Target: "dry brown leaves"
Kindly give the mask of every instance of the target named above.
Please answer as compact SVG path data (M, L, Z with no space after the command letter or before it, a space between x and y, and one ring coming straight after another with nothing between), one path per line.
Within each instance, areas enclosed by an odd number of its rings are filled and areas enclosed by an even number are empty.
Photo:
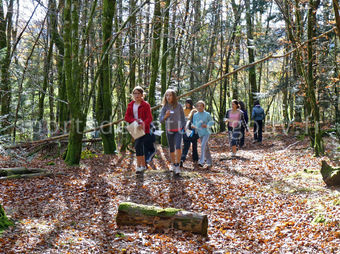
M136 177L133 155L128 153L113 156L103 155L82 161L80 167L66 167L62 160L53 160L56 165L49 165L51 160L36 160L25 166L47 168L55 172L66 173L53 177L2 181L0 187L0 200L10 218L16 221L16 226L6 231L0 238L0 253L289 253L339 253L340 233L340 199L339 188L327 188L323 182L319 172L321 158L314 158L308 146L308 140L299 141L292 137L283 135L266 136L263 145L251 145L251 137L247 136L247 146L238 152L239 157L233 160L229 158L229 148L227 144L226 133L212 136L210 144L215 165L210 169L194 169L190 159L187 161L181 177L175 179L168 170L167 150L159 146L157 156L143 177ZM209 215L209 234L208 238L172 229L162 231L143 226L118 228L115 221L118 206L121 201L130 201L138 203L180 208ZM0 167L14 166L3 158Z

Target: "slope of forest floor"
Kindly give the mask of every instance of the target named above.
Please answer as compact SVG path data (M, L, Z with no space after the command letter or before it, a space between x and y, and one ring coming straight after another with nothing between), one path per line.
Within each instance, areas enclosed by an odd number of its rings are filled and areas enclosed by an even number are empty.
M0 253L290 253L340 253L340 188L326 187L319 172L322 159L328 158L315 158L309 146L308 138L302 139L282 134L265 134L263 144L252 144L250 135L246 137L247 146L238 152L239 157L235 160L229 157L226 133L212 135L210 143L214 164L211 169L202 168L194 169L190 158L184 164L185 168L181 176L175 179L168 169L168 150L159 146L157 155L143 177L136 177L133 154L106 155L98 154L82 161L80 167L67 167L61 159L37 158L24 166L49 169L57 174L53 177L5 180L0 182L0 200L9 218L15 221L15 227L11 227L0 236ZM145 226L126 226L118 228L115 221L118 205L124 201L128 201L159 206L180 208L190 211L206 214L209 220L208 237L172 229L161 231ZM21 166L5 158L1 158L0 167ZM326 140L327 148L331 153L335 150L332 140Z

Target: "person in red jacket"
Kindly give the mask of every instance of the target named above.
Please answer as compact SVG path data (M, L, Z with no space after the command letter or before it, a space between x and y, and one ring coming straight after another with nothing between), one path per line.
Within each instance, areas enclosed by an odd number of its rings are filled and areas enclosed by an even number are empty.
M125 116L125 122L131 123L135 121L139 124L138 128L144 129L145 135L135 140L135 147L137 159L137 166L136 171L137 173L142 172L146 169L146 166L144 154L144 143L150 133L150 125L152 121L151 107L143 98L144 91L142 87L137 86L133 89L132 94L133 101L128 104L127 110Z

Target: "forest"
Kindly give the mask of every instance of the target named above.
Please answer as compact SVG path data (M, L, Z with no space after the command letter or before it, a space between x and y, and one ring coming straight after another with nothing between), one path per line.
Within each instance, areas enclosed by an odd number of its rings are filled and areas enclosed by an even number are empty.
M340 151L340 8L338 0L94 0L0 0L0 248L6 253L24 252L35 253L283 253L338 253L340 244L340 171L339 167ZM203 100L214 121L210 143L213 160L212 168L196 168L190 158L185 163L180 178L175 178L169 172L169 156L165 125L158 122L164 94L168 88L175 89L182 106L189 97L195 102ZM163 230L143 225L121 226L116 219L119 203L126 202L176 208L208 216L208 233L204 236L172 228ZM127 131L124 116L136 85L145 90L144 99L150 104L155 128L163 132L156 140L157 154L142 177L135 174L135 159L134 140ZM259 100L265 113L262 144L253 144L253 118L249 123L250 132L245 135L245 147L239 150L237 159L231 157L225 117L233 99L243 101L250 116L255 102ZM334 181L324 175L331 168Z

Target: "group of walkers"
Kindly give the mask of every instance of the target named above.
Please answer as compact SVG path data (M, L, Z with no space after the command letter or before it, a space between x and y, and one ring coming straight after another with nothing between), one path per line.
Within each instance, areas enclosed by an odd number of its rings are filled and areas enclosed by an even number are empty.
M215 124L209 112L205 111L205 103L202 99L194 105L191 99L186 99L184 110L178 99L176 93L173 89L168 89L165 93L163 99L163 106L159 117L159 121L165 124L165 128L170 154L170 170L176 175L180 174L182 168L187 156L190 146L192 146L192 155L194 166L204 167L205 164L209 169L212 165L212 159L209 147L209 139L212 132L211 127ZM135 139L135 146L137 161L136 173L140 173L146 170L146 164L151 161L156 152L154 144L154 135L152 135L152 117L150 105L143 99L144 91L142 87L135 87L132 92L132 100L129 104L125 116L125 121L129 123L137 122L139 130L144 130L145 134L141 137ZM249 118L244 103L233 99L232 104L232 108L228 110L224 119L227 124L232 157L236 156L237 149L244 146L245 131L249 131L248 126ZM262 125L264 118L264 111L257 100L252 111L252 119L254 119L254 142L262 142ZM201 143L201 157L198 156L198 139ZM182 139L184 144L182 150Z

